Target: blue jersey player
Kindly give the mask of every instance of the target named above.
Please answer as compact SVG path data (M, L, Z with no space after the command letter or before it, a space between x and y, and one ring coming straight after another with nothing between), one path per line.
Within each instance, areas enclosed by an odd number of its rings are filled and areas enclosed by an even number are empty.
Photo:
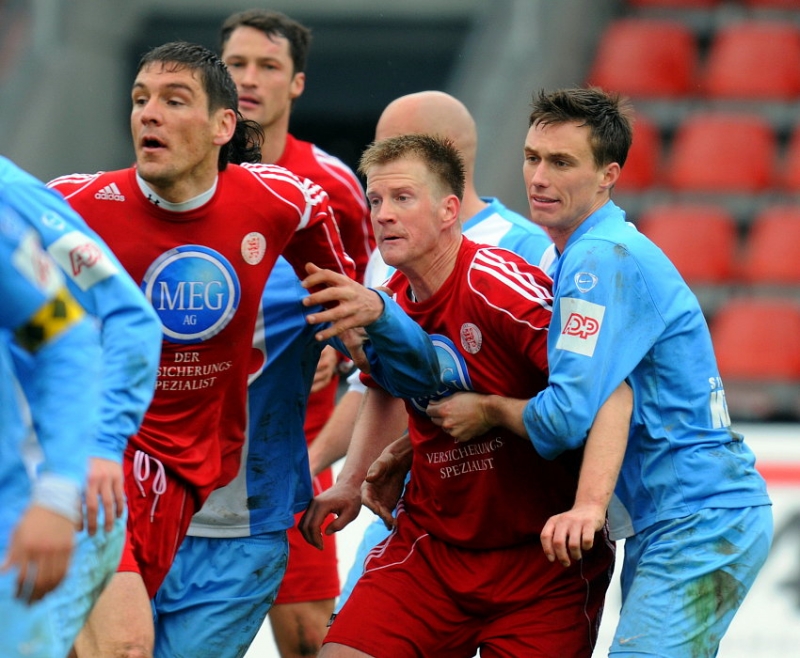
M94 433L84 439L90 451L89 470L85 484L82 531L77 538L74 566L68 576L70 586L61 588L45 601L53 617L58 619L65 637L77 633L106 582L117 568L124 538L126 516L121 459L129 436L136 432L153 393L161 341L161 327L155 312L141 291L102 241L58 194L7 159L0 157L0 193L23 221L35 229L48 253L60 267L70 293L100 323L102 342L101 400L98 406L99 422ZM34 364L31 357L18 348L14 353L22 385L29 397L36 396Z
M609 199L631 144L631 124L621 100L598 89L570 89L536 95L526 140L523 172L533 221L546 229L556 245L553 318L548 337L549 386L530 401L460 395L430 408L457 440L465 440L489 426L504 426L530 437L536 449L547 459L581 445L598 408L623 380L633 389L634 406L627 449L608 514L612 537L626 539L621 581L623 605L610 656L716 656L720 641L767 556L772 536L772 514L764 481L754 468L755 456L731 426L710 337L699 303L663 252L626 221L624 213ZM584 522L593 517L596 526L605 522L605 510L575 510L559 516L548 555L563 562L579 556Z
M74 532L81 521L80 494L86 477L90 444L85 438L95 431L99 403L100 345L97 328L67 290L58 268L42 249L36 232L24 223L0 191L0 314L0 529L0 627L4 657L62 658L69 650L73 638L64 636L59 620L47 614L47 600L69 584L63 580L72 554ZM12 354L12 347L27 352L33 366L29 388L35 395L26 399L20 382L18 362Z

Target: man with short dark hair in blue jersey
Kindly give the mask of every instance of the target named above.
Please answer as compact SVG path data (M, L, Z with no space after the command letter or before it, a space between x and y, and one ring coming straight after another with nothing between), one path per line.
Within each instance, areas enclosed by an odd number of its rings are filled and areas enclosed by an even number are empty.
M59 592L71 587L71 575L78 566L72 558L75 532L81 522L80 497L85 481L92 436L98 422L100 362L100 343L97 328L67 289L55 263L42 251L37 233L25 224L0 188L0 322L0 512L0 636L2 640L2 655L11 658L64 658L79 627L67 628L48 602ZM27 352L33 368L26 376L35 395L27 399L23 393L18 360L12 355L12 348Z
M465 440L497 425L530 437L538 452L549 459L582 444L596 411L620 382L626 381L633 390L634 405L628 447L608 514L612 538L626 538L622 575L622 610L610 654L616 657L649 655L673 658L716 655L720 641L768 555L772 534L772 515L765 482L754 467L755 457L740 435L732 429L709 332L698 301L664 253L626 221L624 212L609 199L627 156L632 137L630 115L619 97L595 88L540 92L534 99L525 146L523 172L533 221L546 229L556 246L553 316L548 338L549 386L530 401L489 396L458 395L427 407L457 440ZM551 558L567 563L580 549L578 510L559 516ZM605 511L589 511L598 527L605 522Z
M0 157L0 194L24 222L37 231L44 247L61 269L71 294L99 322L103 346L99 423L94 433L84 439L90 450L89 470L84 489L82 530L77 536L73 567L68 574L67 585L46 598L39 610L49 609L65 637L76 635L108 580L115 572L122 551L127 515L123 487L122 456L129 436L136 432L153 395L161 343L161 327L156 314L144 295L105 244L60 195L7 159ZM37 376L32 358L19 350L14 350L21 382L29 397L35 397Z

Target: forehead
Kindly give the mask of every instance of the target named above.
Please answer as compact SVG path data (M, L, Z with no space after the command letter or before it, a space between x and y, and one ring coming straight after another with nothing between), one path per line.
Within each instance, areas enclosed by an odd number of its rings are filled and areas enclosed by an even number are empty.
M134 87L157 87L161 86L182 87L196 93L205 93L200 71L172 62L153 62L144 66L138 73L134 82Z
M257 51L257 55L263 57L290 58L290 44L288 39L280 34L267 34L261 30L250 26L239 26L232 31L223 48L223 56L228 57L247 54L252 54L253 49Z
M395 189L404 187L415 188L430 186L430 172L422 160L415 156L404 156L386 163L373 165L367 172L367 193L373 193L385 189Z
M529 128L525 142L525 147L534 150L544 150L550 152L591 153L590 141L591 135L590 127L575 121L556 124L546 123L535 123Z

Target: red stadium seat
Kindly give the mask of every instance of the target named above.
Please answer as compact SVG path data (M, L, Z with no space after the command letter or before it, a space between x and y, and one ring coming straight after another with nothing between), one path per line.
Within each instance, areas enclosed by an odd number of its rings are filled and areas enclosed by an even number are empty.
M694 284L730 284L734 275L738 236L735 220L725 207L707 204L666 204L649 208L640 216L636 227L664 251L690 286Z
M774 206L764 210L757 215L752 223L745 243L741 274L744 281L750 284L785 285L794 286L800 285L800 206ZM794 339L800 343L800 334Z
M759 297L733 298L721 308L711 323L711 332L720 372L723 379L774 380L800 382L800 306L794 301L786 299L771 299Z
M691 115L679 125L675 135L667 169L669 185L676 191L707 192L725 192L745 194L762 192L773 186L777 143L775 134L767 119L755 114L731 114L710 112Z
M633 130L633 142L615 189L626 192L642 191L654 185L657 181L659 173L662 144L661 137L658 127L644 116L638 115L635 120Z
M589 83L611 91L617 91L633 98L677 98L693 92L698 54L695 36L688 26L678 21L640 19L632 18L619 20L610 24L602 36L588 79Z
M708 9L717 7L721 2L721 0L628 0L628 5L633 8L684 9Z
M702 76L702 87L708 98L721 99L752 99L791 100L800 96L800 29L794 24L751 20L719 28L714 34Z

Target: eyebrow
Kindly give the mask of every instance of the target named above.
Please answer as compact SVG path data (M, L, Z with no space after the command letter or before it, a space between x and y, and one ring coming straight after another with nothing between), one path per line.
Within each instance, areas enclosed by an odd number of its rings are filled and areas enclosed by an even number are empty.
M566 152L552 152L545 155L549 159L576 160L576 156L570 153ZM524 151L526 153L531 153L541 155L539 151L526 145L525 144Z
M166 88L170 90L182 90L186 91L194 96L195 91L192 87L185 83L177 82L165 84ZM145 84L137 81L133 85L133 90L142 89L146 89L147 87Z

